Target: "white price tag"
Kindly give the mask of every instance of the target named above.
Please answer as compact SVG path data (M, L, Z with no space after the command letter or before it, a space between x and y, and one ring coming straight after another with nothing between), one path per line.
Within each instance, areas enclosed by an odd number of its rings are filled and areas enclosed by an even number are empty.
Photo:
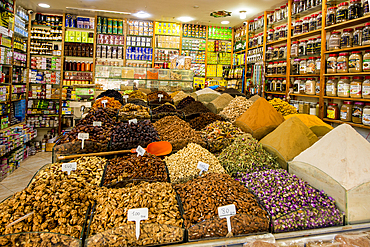
M232 232L231 223L230 217L234 215L236 215L236 208L234 204L231 204L229 205L218 207L218 214L220 218L226 218L227 220L227 224L229 234L230 233Z
M77 164L76 162L72 162L70 163L63 163L62 166L62 170L63 172L67 171L68 175L70 175L71 171L75 171L77 168Z
M97 126L101 127L102 126L102 122L100 121L93 121L93 126Z
M106 107L106 103L108 103L108 100L102 100L101 103L103 104L104 108Z
M139 239L140 235L140 221L143 220L147 220L148 218L148 208L137 208L135 209L129 209L128 212L128 221L135 221L136 225L136 236L137 240Z
M203 171L208 171L209 165L209 164L199 161L197 167L199 169L200 169L199 177L201 175Z
M137 154L137 158L139 156L143 156L145 153L146 152L145 149L140 146L138 146L136 150Z
M163 94L158 94L159 102L161 102L162 97L163 99Z
M78 139L81 139L82 141L81 145L81 149L84 149L84 140L90 139L89 138L89 133L79 133L78 135Z
M129 95L123 95L123 99L125 99L126 104L127 102L128 97L129 99Z
M129 124L134 123L132 124L137 124L137 119L132 119L128 121Z

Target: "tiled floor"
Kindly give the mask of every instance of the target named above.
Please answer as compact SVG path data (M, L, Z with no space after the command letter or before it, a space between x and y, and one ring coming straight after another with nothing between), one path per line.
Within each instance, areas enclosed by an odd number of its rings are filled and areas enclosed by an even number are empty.
M45 152L43 153L41 152L29 157L20 164L20 167L2 181L0 183L0 201L15 193L20 191L26 187L34 175L42 166L46 164L51 163L52 159L52 152Z

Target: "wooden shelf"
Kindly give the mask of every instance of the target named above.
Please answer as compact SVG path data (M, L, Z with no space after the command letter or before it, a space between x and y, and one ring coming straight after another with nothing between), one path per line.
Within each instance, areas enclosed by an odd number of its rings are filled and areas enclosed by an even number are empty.
M235 54L241 54L246 52L246 50L243 50L239 51L233 53Z
M320 77L320 74L307 74L305 75L290 75L290 77Z
M269 78L276 78L274 77L278 78L281 77L279 78L283 78L287 76L282 74L277 74L275 75L267 75L264 77Z
M349 73L336 73L328 74L324 74L324 76L359 76L370 75L370 70L369 72L365 72Z
M341 124L345 123L355 127L363 128L368 129L370 129L370 126L365 125L361 124L351 123L353 122L347 122L339 120L334 120L326 118L323 118L323 121L327 122L338 123L336 124Z
M307 37L316 35L320 35L321 33L321 29L317 29L319 30L316 30L305 33L293 36L290 38L293 40L301 39Z
M283 92L274 92L266 91L263 93L270 94L275 94L280 95L284 95L287 93Z
M21 125L26 124L26 121L19 123L8 127L0 130L0 132L2 132L8 130L13 127L16 127ZM6 113L5 115L7 115Z
M355 99L357 98L349 98L337 97L327 96L323 96L324 99L333 99L337 100L350 101L357 101L366 102L370 102L370 99L365 99L361 98Z
M318 5L307 10L303 11L299 13L293 14L291 17L293 21L296 18L300 18L300 17L309 15L315 12L318 12L322 10L322 5L320 5L322 4Z
M319 95L315 95L301 94L290 94L290 96L306 97L315 98L319 98Z
M370 45L367 45L363 46L359 46L347 48L339 49L336 50L326 51L325 54L335 53L347 51L358 50L370 49Z
M363 17L352 20L351 20L344 22L336 24L326 27L325 26L325 30L339 29L346 28L357 25L362 24L369 21L370 19L370 15L366 15L368 16L363 16Z
M271 42L270 42L265 45L272 45L280 43L287 42L287 38L286 38L284 39L283 39Z

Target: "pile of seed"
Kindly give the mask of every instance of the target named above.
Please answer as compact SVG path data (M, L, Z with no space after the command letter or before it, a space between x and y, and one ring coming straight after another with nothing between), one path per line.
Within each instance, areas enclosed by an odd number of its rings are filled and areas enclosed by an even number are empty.
M244 97L240 96L238 96L232 100L220 113L220 115L225 117L226 118L230 121L233 122L247 110L253 103L254 102L250 101Z
M200 116L189 121L190 126L194 129L197 130L201 130L207 126L207 125L212 123L218 120L220 121L224 121L225 119L221 116L215 114L211 112L207 113L201 113Z
M211 112L203 103L198 101L195 101L189 104L180 111L183 111L186 116L198 113L204 113Z

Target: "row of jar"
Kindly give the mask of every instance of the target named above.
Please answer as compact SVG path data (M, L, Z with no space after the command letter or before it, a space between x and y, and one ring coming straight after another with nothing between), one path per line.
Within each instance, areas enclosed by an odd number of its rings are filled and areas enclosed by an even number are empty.
M294 59L293 63L292 61L291 70L291 75L303 75L316 74L320 74L321 64L321 57L308 57L310 58Z
M369 126L370 126L370 103L358 102L347 101L343 101L343 103L340 109L337 103L329 103L329 105L327 108L326 113L326 117L330 119L337 120L339 120L347 122L351 122L359 124L363 124Z
M370 50L366 50L364 54L362 54L362 51L343 52L338 54L330 54L326 62L327 66L327 73L331 74L334 73L353 73L362 72L362 71L366 72L370 71Z
M336 7L332 7L328 8L327 14L326 17L326 26L335 25L333 24L344 22L350 20L356 19L362 17L362 16L370 14L369 9L369 4L367 0L366 1L365 0L363 5L362 6L361 0L350 0L350 2L345 2L341 3Z
M326 83L325 88L325 92L326 96L336 97L351 98L361 98L370 99L370 76L365 76L365 79L361 76L353 76L352 78L343 76L345 77L339 77L339 79L335 77L329 77Z
M312 31L319 29L322 27L322 12L317 13L319 14L313 14L310 16L304 17L303 20L297 20L291 25L293 25L292 32L292 36L297 35L298 35Z
M319 117L319 102L315 103L309 102L300 101L296 100L290 100L289 103L296 108L298 113L303 114L314 115L318 117Z
M292 15L300 13L304 11L309 10L314 7L318 6L322 4L322 0L294 0L292 6Z
M249 31L254 31L256 30L264 27L264 17L263 15L258 17L253 20L249 21L248 25L249 29Z
M321 53L321 36L320 36L316 38L310 38L309 40L295 41L292 42L291 51L291 57L296 57L310 55L317 54Z
M285 61L281 61L277 62L269 62L268 66L267 64L266 73L268 75L286 75L287 69L287 62Z
M339 31L335 31L331 32L328 42L328 50L334 50L353 47L366 45L370 45L370 22L366 23L365 22L365 26L361 26L354 28L356 29L351 28L343 29L343 34Z
M276 22L278 22L284 20L288 17L288 3L285 3L287 4L281 6L280 8L276 8L274 11L270 11L267 15L267 19L268 25L273 24Z
M294 81L293 86L293 93L296 94L319 95L320 91L320 81L316 78L299 78ZM265 87L267 91L274 92L285 92L286 90L286 79L284 78L271 78L266 81Z
M263 41L264 37L263 33L259 33L261 34L255 35L249 38L248 46L249 48L258 46L259 45L263 45Z

